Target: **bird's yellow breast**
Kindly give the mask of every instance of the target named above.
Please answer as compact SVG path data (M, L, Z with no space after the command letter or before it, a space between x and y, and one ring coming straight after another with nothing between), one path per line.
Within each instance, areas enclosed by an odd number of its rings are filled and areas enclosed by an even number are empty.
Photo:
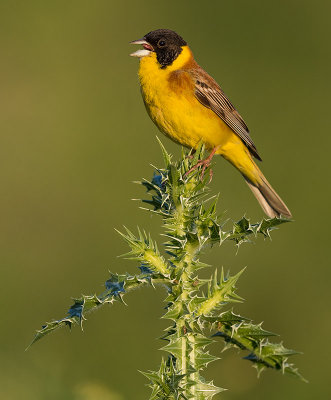
M142 94L146 108L151 118L161 131L176 142L191 148L196 148L199 142L203 140L207 147L211 149L219 145L221 149L231 138L237 142L242 142L225 123L212 111L201 104L194 95L194 83L190 75L183 68L192 58L192 51L185 45L181 53L170 66L164 68L158 63L155 52L151 52L149 56L143 57L140 61L139 76Z
M213 111L201 104L195 95L195 85L189 72L185 68L192 59L192 54L189 48L184 46L182 52L173 63L165 68L161 68L154 52L142 58L140 62L139 75L142 94L147 111L153 121L163 133L174 141L186 147L195 149L202 140L209 150L217 148L216 153L221 155L234 165L253 183L258 182L259 178L256 173L256 169L247 148L237 134L222 121Z

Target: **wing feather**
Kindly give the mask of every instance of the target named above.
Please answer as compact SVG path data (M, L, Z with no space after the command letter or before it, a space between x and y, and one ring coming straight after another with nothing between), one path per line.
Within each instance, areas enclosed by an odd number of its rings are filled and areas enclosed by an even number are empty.
M195 81L195 95L202 105L210 109L217 115L240 137L252 153L257 159L261 160L255 145L249 134L249 130L243 119L217 83L202 69L197 70L195 69L190 71L190 73L193 77Z

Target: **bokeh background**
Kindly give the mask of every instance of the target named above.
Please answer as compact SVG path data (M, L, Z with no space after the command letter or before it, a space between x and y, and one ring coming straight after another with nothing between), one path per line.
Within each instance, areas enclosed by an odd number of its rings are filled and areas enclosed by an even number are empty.
M160 220L140 210L130 199L143 196L143 189L131 182L152 175L150 163L160 165L162 158L155 138L157 130L148 118L140 97L137 76L138 60L127 56L132 50L128 42L156 28L165 27L178 31L190 44L199 62L220 84L246 120L263 159L262 170L288 204L296 220L275 232L272 241L257 240L255 244L242 246L238 254L232 243L206 252L204 262L236 272L244 266L249 266L239 283L239 293L247 300L235 310L265 324L265 328L279 333L286 346L302 351L294 360L310 383L306 384L270 370L257 379L255 370L234 351L223 352L221 360L210 365L207 374L217 385L230 389L219 397L227 400L252 399L331 399L329 337L331 328L329 295L330 141L330 2L305 0L197 1L47 1L2 1L0 5L0 158L1 208L0 241L1 334L0 399L144 400L149 396L145 378L137 371L157 368L162 355L158 338L169 323L161 319L165 291L143 289L126 297L128 307L117 304L89 316L83 334L77 326L71 331L63 329L46 338L25 352L35 330L46 321L63 317L71 301L71 297L101 292L109 270L134 273L137 269L136 263L116 258L128 249L114 229L125 225L133 229L138 225L149 231L161 242ZM237 221L244 213L254 221L262 218L262 212L239 174L222 159L217 159L211 190L221 193L220 211L227 210L227 217ZM178 158L180 148L164 138L165 146ZM213 351L221 350L220 342Z

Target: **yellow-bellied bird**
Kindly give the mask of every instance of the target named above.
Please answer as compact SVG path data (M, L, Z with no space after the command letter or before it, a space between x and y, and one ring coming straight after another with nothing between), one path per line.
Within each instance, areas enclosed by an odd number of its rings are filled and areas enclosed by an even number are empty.
M202 140L207 148L211 151L210 156L197 164L207 167L213 155L220 154L240 171L255 196L266 214L270 217L292 217L289 209L270 185L252 158L261 159L251 138L245 122L214 79L207 74L196 62L190 49L185 40L175 32L167 29L158 29L147 34L141 39L130 42L144 47L130 55L140 58L139 76L142 96L149 116L159 129L163 133L174 141L189 148L195 149Z

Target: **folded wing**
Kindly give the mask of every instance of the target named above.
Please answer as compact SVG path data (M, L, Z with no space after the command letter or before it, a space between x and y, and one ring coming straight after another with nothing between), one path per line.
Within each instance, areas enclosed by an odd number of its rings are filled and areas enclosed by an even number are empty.
M209 108L225 122L243 141L249 149L253 156L262 161L261 157L259 155L255 145L250 136L248 128L244 121L215 80L209 76L206 72L201 69L197 70L191 70L190 73L193 77L195 81L195 96L205 107Z

